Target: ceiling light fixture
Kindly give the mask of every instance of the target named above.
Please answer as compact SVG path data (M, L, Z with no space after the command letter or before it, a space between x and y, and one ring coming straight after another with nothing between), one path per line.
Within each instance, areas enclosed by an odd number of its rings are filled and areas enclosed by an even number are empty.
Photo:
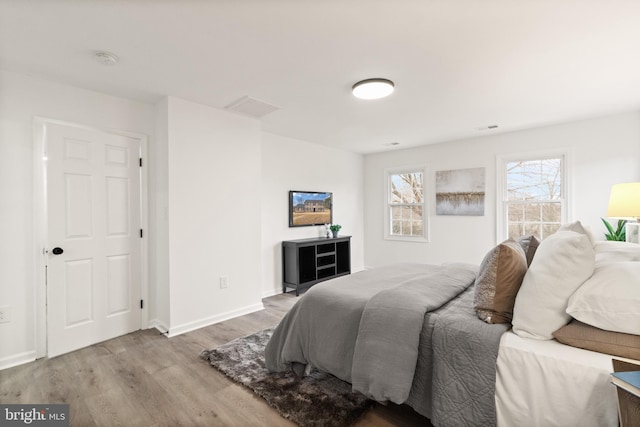
M102 64L106 66L111 66L117 64L119 60L118 56L110 52L102 51L98 51L94 53L94 56L95 60Z
M351 91L356 98L370 100L383 98L390 95L394 90L394 83L390 80L382 78L373 78L360 81L354 84Z

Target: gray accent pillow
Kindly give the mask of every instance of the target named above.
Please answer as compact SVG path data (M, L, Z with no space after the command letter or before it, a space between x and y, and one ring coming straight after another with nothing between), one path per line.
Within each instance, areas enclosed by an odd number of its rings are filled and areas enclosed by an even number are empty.
M525 253L520 244L512 239L508 239L490 250L483 259L475 282L474 307L479 318L488 323L511 323L515 299L527 270L527 262Z
M533 235L524 236L520 237L517 241L523 249L526 255L527 265L530 266L533 259L536 251L540 243L540 241L537 236Z

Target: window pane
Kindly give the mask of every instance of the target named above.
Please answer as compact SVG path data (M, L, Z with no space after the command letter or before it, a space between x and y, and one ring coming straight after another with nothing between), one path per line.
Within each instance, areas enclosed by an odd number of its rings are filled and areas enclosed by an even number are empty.
M525 221L529 222L533 221L538 222L541 220L540 209L540 204L528 204L525 208Z
M544 224L542 227L542 231L541 238L545 238L554 233L560 228L561 224L557 223L558 224Z
M390 176L391 186L390 203L423 203L423 174L420 172L413 172L415 173L394 174Z
M403 221L402 224L402 235L409 236L411 236L411 222L409 221Z
M549 195L548 200L559 200L562 196L561 189L562 164L561 159L557 158L555 159L546 159L542 161L542 166L543 176L547 177L546 183L548 195Z
M423 234L423 225L422 221L413 221L412 224L412 235L415 236L422 236Z
M541 236L541 224L539 223L525 223L525 230L523 235L527 236L532 234L537 236Z
M412 236L422 236L424 226L422 216L423 210L423 206L407 205L401 205L399 206L392 206L390 210L391 220L391 234L395 235Z
M546 222L550 222L561 223L561 203L546 203L541 205L541 217L542 221Z
M559 200L561 197L562 167L562 163L560 158L549 159L507 162L507 194L508 200Z
M517 239L523 235L523 229L521 224L511 223L509 225L509 238L516 239Z
M422 213L423 207L421 206L411 206L411 218L414 220L422 220Z
M391 219L394 220L401 219L402 217L402 206L392 206L391 209Z
M520 221L524 220L524 209L525 205L524 204L512 203L507 206L508 213L508 217L509 221Z
M412 218L412 207L410 206L402 206L402 216L403 220L411 220Z
M507 164L507 194L508 200L526 200L526 190L528 186L527 184L525 171L523 165L524 162L511 162Z

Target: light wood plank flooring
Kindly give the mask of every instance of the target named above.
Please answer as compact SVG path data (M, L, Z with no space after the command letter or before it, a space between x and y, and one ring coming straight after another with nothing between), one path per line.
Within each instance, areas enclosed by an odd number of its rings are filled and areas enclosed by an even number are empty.
M0 371L0 403L70 403L71 426L294 426L252 392L234 382L199 358L200 352L276 324L295 302L297 298L289 293L264 299L265 310L226 321L169 339L153 329L139 331L55 358L38 360L32 363ZM356 426L430 426L430 422L407 407L376 405L357 422Z

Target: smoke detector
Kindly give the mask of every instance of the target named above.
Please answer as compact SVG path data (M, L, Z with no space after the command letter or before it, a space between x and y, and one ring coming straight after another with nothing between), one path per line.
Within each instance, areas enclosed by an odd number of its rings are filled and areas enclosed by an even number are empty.
M94 59L98 62L106 66L112 66L118 63L119 59L118 56L110 52L104 51L98 51L94 53Z

